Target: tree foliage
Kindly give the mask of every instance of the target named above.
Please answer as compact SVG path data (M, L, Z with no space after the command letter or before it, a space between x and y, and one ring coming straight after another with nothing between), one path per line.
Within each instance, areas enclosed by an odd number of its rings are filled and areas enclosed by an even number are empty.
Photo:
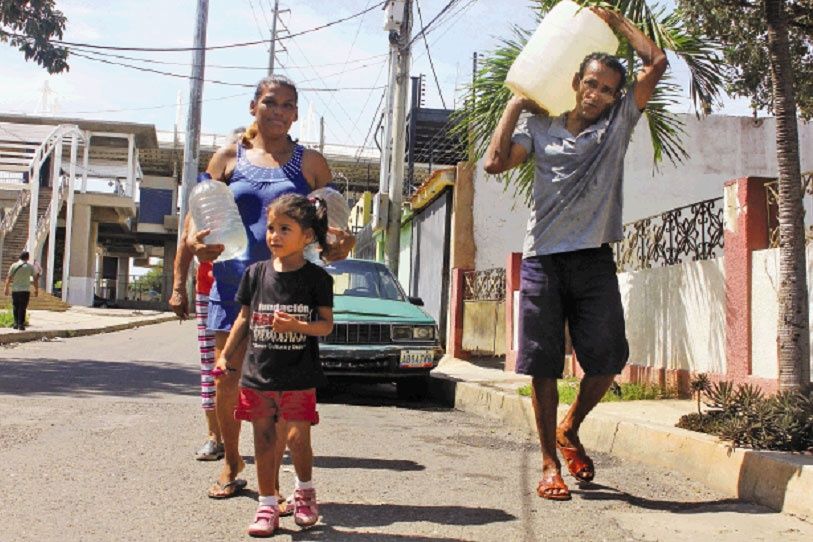
M53 44L50 39L62 39L66 22L66 18L62 12L56 9L54 0L0 0L0 42L8 43L22 52L26 60L32 60L43 67L50 73L60 73L69 69L67 61L68 53L66 49Z
M773 113L773 101L770 58L766 51L767 27L762 0L677 0L681 16L690 27L709 36L721 44L725 65L721 66L728 94L748 98L755 112L760 110ZM788 34L794 77L796 103L799 113L806 119L813 119L813 2L809 0L787 0L785 8L787 14Z
M574 0L584 7L596 5L618 10L657 44L683 60L688 67L690 75L690 95L697 109L706 113L710 104L716 101L723 86L719 67L721 60L716 43L686 28L678 13L667 13L653 2L641 0ZM456 129L460 135L469 139L475 158L480 159L485 151L511 93L503 84L510 67L530 36L532 29L515 27L513 35L502 40L498 47L485 55L470 87L470 97L463 109L456 111L457 121ZM683 91L666 72L645 110L653 146L653 164L657 165L666 157L674 164L682 161L688 156L682 144L684 125L680 117L670 112L669 107L677 103ZM528 162L506 175L505 179L514 187L516 193L528 202L533 181L533 165ZM620 37L620 45L617 54L629 66L628 75L630 82L640 67L640 61L624 38ZM536 0L537 23L559 0Z

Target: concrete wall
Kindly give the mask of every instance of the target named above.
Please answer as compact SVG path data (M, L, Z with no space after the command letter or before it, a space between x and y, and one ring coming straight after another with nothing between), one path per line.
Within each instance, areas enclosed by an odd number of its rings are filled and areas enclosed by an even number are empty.
M721 258L672 266L619 274L619 284L625 311L626 327L630 350L630 364L661 369L675 369L722 374L726 373L725 348L725 288L723 262Z
M677 168L666 161L653 176L652 153L648 124L644 118L637 126L625 161L624 222L630 222L668 210L706 199L721 197L725 180L746 176L777 176L775 150L775 120L771 118L756 122L750 117L713 116L699 121L692 115L683 115L687 133L683 140L690 157ZM474 237L476 248L476 270L504 267L507 253L521 251L529 208L496 178L485 173L479 161L474 176ZM799 130L802 171L813 170L813 124L799 121ZM810 206L810 198L806 198L808 224L813 218L813 210Z
M752 373L756 376L767 378L778 378L777 334L778 305L777 301L779 268L779 249L766 249L752 253L752 335L751 339L752 353ZM813 246L807 245L807 275L809 300L813 300ZM813 315L813 305L808 309Z

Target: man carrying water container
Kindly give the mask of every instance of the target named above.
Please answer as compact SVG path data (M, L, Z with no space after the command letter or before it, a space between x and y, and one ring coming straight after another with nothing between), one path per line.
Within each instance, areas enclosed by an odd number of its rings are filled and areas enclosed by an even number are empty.
M531 100L515 96L510 100L493 135L485 157L485 171L496 175L518 166L533 154L536 160L532 210L524 242L519 305L519 347L516 372L532 376L533 404L542 452L542 477L537 489L538 496L553 500L568 500L572 497L562 478L557 448L561 451L570 472L579 482L592 482L595 467L578 438L580 425L622 370L628 357L624 318L613 255L609 243L622 239L622 182L624 158L631 134L667 65L666 54L621 14L595 7L591 10L628 41L644 63L633 84L625 89L626 70L616 57L601 53L587 55L571 83L576 95L576 107L557 117L551 117ZM569 328L574 350L585 373L577 398L558 427L556 422L558 401L557 380L562 377L564 362L565 322ZM534 114L516 127L524 109Z

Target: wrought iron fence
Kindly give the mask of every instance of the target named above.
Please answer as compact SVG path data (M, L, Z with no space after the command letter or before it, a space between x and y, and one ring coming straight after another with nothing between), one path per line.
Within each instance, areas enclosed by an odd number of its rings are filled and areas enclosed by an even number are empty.
M778 214L779 216L778 205L779 201L778 186L778 180L774 180L764 184L765 188L767 212L768 241L770 248L778 248L780 244ZM813 197L813 171L802 173L802 183L804 191L804 196L809 196ZM813 226L805 226L805 236L807 244L813 242Z
M613 245L618 272L630 271L677 264L689 261L705 260L720 256L722 252L724 239L723 198L714 198L671 210L624 226L624 240Z
M505 299L505 268L495 268L479 271L469 271L464 273L464 293L463 297L465 301L476 300L480 301L491 300L498 300L500 301Z

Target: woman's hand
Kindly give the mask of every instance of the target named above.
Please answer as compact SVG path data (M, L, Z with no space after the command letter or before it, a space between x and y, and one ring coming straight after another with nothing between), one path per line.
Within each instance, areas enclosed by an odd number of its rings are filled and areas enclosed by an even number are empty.
M347 258L353 248L354 248L356 241L355 237L349 231L334 227L329 227L327 231L335 236L335 241L328 245L327 249L322 253L323 258L326 262L330 262L340 260Z
M207 262L214 261L222 253L225 248L223 244L206 244L202 240L211 233L211 229L204 229L199 231L191 233L186 239L187 245L192 253L197 257L199 261Z
M237 376L238 370L227 363L226 357L221 355L218 359L212 372L212 376L217 379L226 378L224 379L232 378Z
M189 314L188 310L189 304L187 293L185 288L181 287L179 288L174 288L168 303L172 311L177 315L180 320L184 320L188 318Z

